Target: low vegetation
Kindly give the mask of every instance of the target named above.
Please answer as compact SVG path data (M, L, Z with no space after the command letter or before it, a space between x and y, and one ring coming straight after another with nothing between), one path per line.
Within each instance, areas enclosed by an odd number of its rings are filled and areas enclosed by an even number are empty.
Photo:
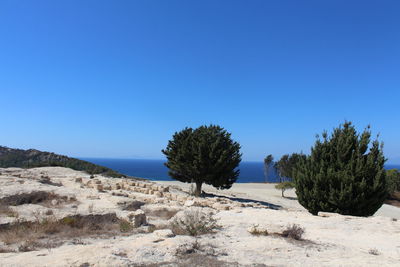
M14 167L27 168L42 167L53 166L57 166L69 168L80 171L85 171L90 174L101 174L112 177L122 177L125 176L111 169L82 160L77 159L53 153L40 151L39 150L31 149L28 150L16 149L0 146L0 168Z
M249 230L250 234L257 236L265 236L269 235L269 233L267 229L260 229L258 225L253 225L253 227Z
M397 169L391 169L386 171L387 180L388 186L388 191L389 195L388 199L386 203L400 207L400 171Z
M52 215L41 220L29 221L16 220L14 223L0 226L0 241L5 243L9 252L12 248L16 251L24 252L43 248L54 248L66 242L84 237L108 238L117 235L129 233L133 230L133 226L127 221L119 219L114 213L100 215L78 215L65 217L61 219L57 219Z
M42 191L34 191L29 193L22 193L4 197L0 199L0 205L4 207L11 206L17 206L27 204L37 204L42 205L47 207L63 204L76 202L76 197L61 196L56 194L52 192Z
M291 224L293 225L289 225L282 233L281 236L292 239L297 240L301 240L303 235L305 231L304 228L303 228L296 224Z
M284 192L287 190L294 188L294 183L290 181L283 181L285 182L278 183L275 187L276 189L281 190L281 196L284 197L285 197Z
M175 216L171 223L171 229L175 235L185 235L196 236L200 235L214 232L215 230L219 228L216 219L213 218L213 214L204 212L199 209L188 209L190 210L185 210L181 216Z
M368 251L369 254L377 256L378 255L380 255L379 251L375 248L371 249Z

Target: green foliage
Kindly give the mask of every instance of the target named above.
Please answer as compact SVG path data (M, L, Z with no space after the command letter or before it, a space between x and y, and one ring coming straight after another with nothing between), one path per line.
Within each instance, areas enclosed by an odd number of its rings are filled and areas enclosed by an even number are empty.
M307 157L303 154L300 154L294 153L290 155L287 154L282 156L280 160L276 162L275 166L277 170L280 177L289 178L293 178L297 164L302 160L303 160Z
M265 156L264 163L266 165L268 165L272 163L274 158L273 157L270 153L266 158Z
M203 182L219 189L229 189L239 176L239 171L237 168L241 160L240 145L231 139L231 134L219 126L211 125L209 126L202 126L196 129L186 128L181 131L174 134L172 140L170 140L165 150L161 150L167 156L167 163L165 164L169 169L169 175L174 179L184 182L196 182L196 194L198 197L201 193L201 186Z
M268 177L271 169L272 168L274 167L274 163L273 161L274 159L272 155L270 153L269 155L265 157L264 162L264 174L266 179L266 183L268 181Z
M388 190L389 194L392 194L397 191L400 191L400 173L398 169L391 169L386 171L387 180L388 186Z
M132 231L134 227L133 227L132 223L128 222L130 221L125 220L121 220L119 223L120 229L120 231L124 233L129 232L131 232Z
M281 190L281 189L285 190L290 189L295 187L294 183L290 181L285 181L280 183L279 183L275 185L275 188Z
M291 189L295 187L294 182L290 181L286 181L279 183L276 185L275 184L275 188L282 191L282 197L284 197L284 192L289 189Z
M382 145L376 140L370 144L371 133L369 127L360 134L357 133L351 122L346 122L334 130L330 137L325 131L322 136L322 141L317 135L317 140L314 146L311 150L311 155L301 160L296 169L295 174L295 180L296 192L299 202L310 212L315 215L320 211L330 212L334 212L342 214L360 216L368 216L372 215L380 208L387 196L386 173L384 169L385 158L382 151Z
M101 174L112 177L122 177L123 175L108 168L85 161L69 157L48 152L44 152L32 149L27 150L15 149L0 146L0 167L3 168L11 167L30 168L38 167L57 166L69 168L76 170L89 172L87 173L92 174Z

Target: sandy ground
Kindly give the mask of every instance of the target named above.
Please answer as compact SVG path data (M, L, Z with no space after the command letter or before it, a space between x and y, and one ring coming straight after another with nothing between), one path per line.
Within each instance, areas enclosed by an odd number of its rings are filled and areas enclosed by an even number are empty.
M218 190L211 186L207 185L203 185L202 190L208 193L225 196L234 196L239 198L262 201L274 205L278 206L283 209L291 211L300 211L307 212L305 208L300 205L296 199L295 189L287 190L284 192L285 198L282 198L280 190L275 189L275 184L265 183L237 183L227 190ZM385 204L376 212L375 216L383 216L391 218L395 218L400 220L400 208L390 205ZM190 190L191 184L189 183L183 183L176 181L157 181L157 183L168 185L174 185L179 186L188 191Z
M163 221L151 210L170 209L182 210L174 216L182 216L183 211L199 210L213 211L220 227L216 232L195 237L180 235L161 235L157 232L146 231L148 226L144 225L128 236L115 236L111 238L82 238L78 242L67 242L58 247L25 252L0 253L0 266L144 266L151 263L155 266L400 266L400 221L392 218L399 218L400 213L399 208L384 205L375 216L365 218L330 214L325 217L311 215L298 204L294 191L286 191L287 198L282 198L272 184L235 184L230 190L218 191L208 186L203 187L209 196L204 199L192 198L184 193L191 185L174 182L157 182L149 185L153 187L159 185L161 189L169 186L169 192L160 197L157 190L143 193L142 184L133 186L128 181L97 176L93 180L86 174L64 168L54 167L25 170L17 169L0 169L0 198L21 193L42 190L54 192L60 195L74 196L78 203L60 208L53 207L55 215L61 218L70 214L100 214L115 212L122 217L127 215L120 205L136 199L147 203L141 208L146 214L149 225ZM182 246L191 246L196 243L207 249L187 255L201 254L201 260L196 263L179 265L182 260L176 255ZM290 224L297 224L304 228L305 232L301 241L292 240L273 234L280 233ZM25 204L13 207L25 220L31 220L45 207L34 204ZM268 231L268 236L255 236L248 231L256 225ZM50 177L51 181L61 183L63 186L54 186L37 182L42 175ZM0 215L0 225L12 222L15 218ZM112 187L104 191L96 190L92 183ZM220 262L213 265L206 262L209 257ZM119 189L117 183L126 185ZM197 203L203 203L201 207L195 207ZM77 178L82 178L82 182L77 182ZM1 247L8 246L0 242Z

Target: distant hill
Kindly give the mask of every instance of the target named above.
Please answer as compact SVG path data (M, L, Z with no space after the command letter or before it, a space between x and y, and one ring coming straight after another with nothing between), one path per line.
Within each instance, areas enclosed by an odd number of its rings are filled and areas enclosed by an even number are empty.
M2 146L0 146L0 167L3 168L11 167L30 168L38 167L55 166L65 167L70 168L75 170L84 171L90 174L101 174L112 177L120 177L125 176L109 168L94 164L86 161L68 157L63 155L59 155L54 153L49 152L45 152L33 149L24 150L20 149L14 149Z

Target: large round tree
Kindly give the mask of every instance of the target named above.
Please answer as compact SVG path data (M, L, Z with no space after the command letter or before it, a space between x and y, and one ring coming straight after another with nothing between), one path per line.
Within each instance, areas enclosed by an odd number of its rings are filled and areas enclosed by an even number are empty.
M213 186L219 189L229 189L237 179L239 174L238 166L241 160L240 145L231 139L231 134L221 127L214 125L209 126L201 126L197 129L187 128L175 133L165 149L161 151L167 156L167 161L165 164L169 169L169 174L172 178L182 182L195 183L196 185L195 195L200 197L202 184L205 183Z
M335 129L330 136L325 132L322 136L322 140L318 138L314 146L311 150L311 155L301 160L294 170L296 192L299 202L310 212L315 215L320 211L340 213L345 215L366 216L373 215L382 205L387 195L386 174L384 168L385 158L382 151L382 145L377 140L370 142L371 133L369 127L360 134L357 133L355 127L349 122L345 122L344 124Z

